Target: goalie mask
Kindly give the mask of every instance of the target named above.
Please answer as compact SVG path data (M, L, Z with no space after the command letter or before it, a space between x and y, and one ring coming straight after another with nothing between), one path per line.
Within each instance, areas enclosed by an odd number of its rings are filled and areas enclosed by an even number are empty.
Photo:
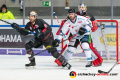
M81 15L84 11L85 13L87 9L85 4L82 3L78 5L78 10L80 13Z

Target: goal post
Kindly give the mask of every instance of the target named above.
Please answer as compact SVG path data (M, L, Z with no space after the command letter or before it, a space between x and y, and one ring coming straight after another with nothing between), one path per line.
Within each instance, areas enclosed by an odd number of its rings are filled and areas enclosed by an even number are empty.
M116 20L97 20L97 22L111 22L109 23L114 22L116 23L116 56L118 62L119 59L119 27L120 23L119 25L120 21ZM111 25L113 25L112 23Z
M105 24L102 24L100 21L100 26L101 32L103 39L105 50L107 60L110 60L110 53L109 52L107 43L105 34L104 30L105 28Z

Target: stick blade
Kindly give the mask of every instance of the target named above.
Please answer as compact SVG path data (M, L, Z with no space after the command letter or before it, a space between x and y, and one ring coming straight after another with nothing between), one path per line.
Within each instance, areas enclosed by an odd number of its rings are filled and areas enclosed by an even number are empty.
M98 73L103 73L108 74L108 72L105 72L101 70L98 70Z

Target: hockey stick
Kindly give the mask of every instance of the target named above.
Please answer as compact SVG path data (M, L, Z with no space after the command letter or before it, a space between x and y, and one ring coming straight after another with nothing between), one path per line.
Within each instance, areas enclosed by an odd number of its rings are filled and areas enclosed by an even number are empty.
M36 34L35 33L29 30L24 29L24 31L28 32L32 34ZM2 21L6 23L11 25L13 23L10 23L7 21L0 19L0 21Z
M116 66L114 65L118 65L117 64L120 60L120 58L113 66L108 72L102 71L103 70L98 70L98 73L103 73L107 74L111 72L110 71Z
M55 12L53 12L54 15L57 20L58 24L60 25L60 24Z
M28 54L26 54L26 56L31 57L33 57L47 50L51 48L53 48L53 46L50 46L44 50L33 55L32 56ZM76 34L67 39L60 42L59 44L72 38L78 35Z

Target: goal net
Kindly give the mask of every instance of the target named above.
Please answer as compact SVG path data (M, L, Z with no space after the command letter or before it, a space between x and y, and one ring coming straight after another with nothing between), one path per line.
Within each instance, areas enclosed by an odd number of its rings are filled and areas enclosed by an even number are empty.
M98 24L99 25L97 30L96 32L92 32L91 34L93 42L93 46L96 47L97 50L102 57L103 59L108 60L117 60L118 62L119 58L119 31L120 21L116 20L97 20ZM76 51L74 52L73 57L69 60L75 60L80 61L82 59L86 59L85 55L83 51L80 46L79 44L78 47ZM62 43L62 49L68 44L68 40L67 42ZM65 38L68 38L69 34L65 36L67 37ZM63 41L65 39L64 37Z

